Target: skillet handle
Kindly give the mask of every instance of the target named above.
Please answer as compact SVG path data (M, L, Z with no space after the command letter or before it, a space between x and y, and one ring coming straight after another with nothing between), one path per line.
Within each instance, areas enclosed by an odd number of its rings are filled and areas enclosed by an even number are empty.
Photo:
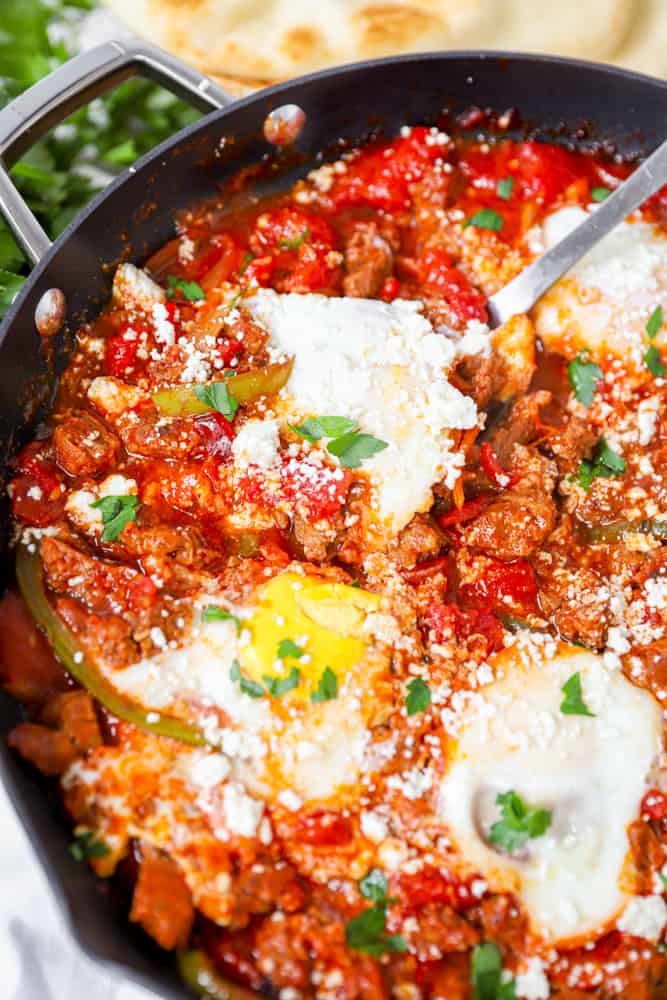
M93 99L131 77L141 76L152 80L206 112L217 110L232 102L232 98L216 83L157 47L142 43L112 41L76 56L13 100L0 113L0 212L31 262L36 265L51 247L51 241L15 186L8 172L9 167L32 145L55 125Z

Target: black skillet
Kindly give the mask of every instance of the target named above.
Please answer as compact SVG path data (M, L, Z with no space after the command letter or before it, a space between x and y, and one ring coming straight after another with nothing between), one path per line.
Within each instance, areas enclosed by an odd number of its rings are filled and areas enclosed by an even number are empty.
M0 208L35 266L0 329L0 461L2 468L31 434L46 406L67 353L68 331L81 317L93 314L109 293L114 263L124 257L140 262L173 235L174 212L215 193L224 177L264 157L279 163L271 183L287 185L317 162L319 153L335 156L336 140L361 140L378 125L392 135L401 125L437 122L444 109L453 117L474 105L497 114L519 107L523 125L548 138L581 146L602 141L623 156L646 156L664 136L667 113L667 83L609 67L555 58L476 52L437 53L398 57L329 70L274 87L235 102L211 82L161 52L145 46L110 43L71 61L0 112ZM45 131L88 100L132 75L149 76L212 113L147 155L95 199L52 245L19 196L5 169ZM88 957L168 999L186 995L171 961L125 924L88 870L71 859L67 850L69 835L35 775L8 751L1 737L20 717L18 707L4 695L0 696L0 774L46 872L50 885L76 941ZM263 137L266 115L291 104L302 109L306 117L289 154L281 153ZM64 295L65 324L49 352L36 331L35 314L38 304L60 303ZM12 575L6 514L2 519L5 579ZM290 114L286 120L293 125L303 116Z

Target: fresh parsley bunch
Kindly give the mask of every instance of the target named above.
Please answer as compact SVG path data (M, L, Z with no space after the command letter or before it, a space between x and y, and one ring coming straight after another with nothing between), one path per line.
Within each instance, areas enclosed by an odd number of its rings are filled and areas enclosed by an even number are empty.
M113 176L141 155L198 117L198 113L164 90L144 81L129 81L108 96L79 111L38 144L14 167L12 174L18 188L49 235L55 238L79 211ZM73 55L78 21L95 6L94 0L2 0L0 23L0 108ZM28 264L4 222L0 220L0 319L4 315L29 272Z

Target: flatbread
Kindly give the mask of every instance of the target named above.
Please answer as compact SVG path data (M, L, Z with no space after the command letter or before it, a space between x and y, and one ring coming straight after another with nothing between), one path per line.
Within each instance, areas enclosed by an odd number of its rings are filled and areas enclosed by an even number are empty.
M667 74L667 0L645 0L639 5L639 14L629 37L619 53L617 61L624 66L637 71L664 78Z
M549 52L598 59L612 59L632 31L636 0L545 0L541 5L534 0L419 0L376 2L372 0L105 0L107 7L131 29L211 74L263 80L284 79L329 65L409 51L460 48L496 48Z

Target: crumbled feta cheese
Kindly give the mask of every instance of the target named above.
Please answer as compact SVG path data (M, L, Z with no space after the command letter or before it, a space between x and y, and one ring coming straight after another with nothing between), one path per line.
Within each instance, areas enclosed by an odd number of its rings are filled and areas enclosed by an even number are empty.
M280 443L278 430L279 424L277 420L262 420L250 419L243 425L234 439L232 449L235 461L241 468L246 468L250 465L256 465L262 468L269 468L275 465L279 455L279 447Z
M625 933L654 942L658 940L667 921L667 904L661 895L653 895L651 896L636 896L631 899L617 923L618 929Z

